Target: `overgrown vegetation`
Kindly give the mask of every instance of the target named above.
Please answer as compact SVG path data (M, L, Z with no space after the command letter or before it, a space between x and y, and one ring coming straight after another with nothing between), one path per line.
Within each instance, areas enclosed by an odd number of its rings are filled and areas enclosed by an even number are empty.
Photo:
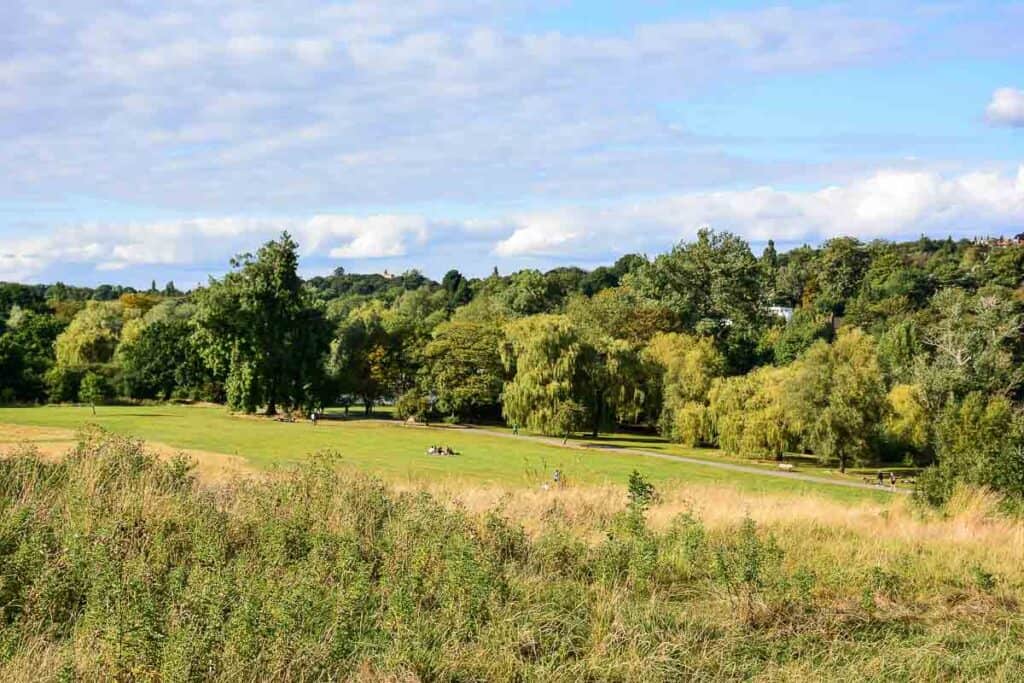
M495 509L477 515L418 492L396 494L373 479L338 472L339 456L324 452L310 465L277 479L210 489L197 487L184 460L158 461L139 442L91 430L70 457L59 463L43 463L29 452L0 461L0 672L3 680L221 680L288 679L557 680L801 679L810 674L831 679L1012 679L1024 664L1018 645L1024 623L1019 611L1019 564L1011 578L985 562L958 567L938 547L895 544L880 565L842 562L862 541L823 526L812 531L824 543L817 554L791 552L794 539L781 527L764 529L750 520L710 528L691 513L656 531L644 520L654 492L639 473L630 480L631 506L622 491L622 512L588 533L569 525L555 497L533 534Z
M124 289L0 286L0 400L6 402L198 399L221 402L241 412L307 411L329 405L362 405L367 414L379 400L394 401L399 416L450 421L497 421L549 435L604 432L620 426L652 430L688 446L717 446L737 456L781 459L792 453L811 455L829 466L932 466L919 485L922 500L941 505L960 482L990 487L1024 501L1024 392L1024 339L1020 333L1024 300L1024 246L997 241L929 240L898 244L841 238L779 254L770 242L760 258L737 236L703 229L696 238L652 259L633 254L592 272L569 268L469 278L452 269L437 283L414 271L398 276L336 273L302 282L297 273L297 246L288 235L234 261L230 274L184 296L172 286L143 292Z

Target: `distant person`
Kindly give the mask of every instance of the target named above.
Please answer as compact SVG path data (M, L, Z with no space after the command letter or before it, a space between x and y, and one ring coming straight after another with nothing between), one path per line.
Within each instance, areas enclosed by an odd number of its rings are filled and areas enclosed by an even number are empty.
M518 437L519 433L519 428L518 423L514 423L512 427L513 435Z
M554 472L553 477L554 485L557 487L561 487L562 481L561 471L557 468Z
M896 487L897 479L895 472L890 472L890 482L892 487L894 488Z
M883 487L884 483L884 473L880 470L879 470L877 475L878 481L878 485Z

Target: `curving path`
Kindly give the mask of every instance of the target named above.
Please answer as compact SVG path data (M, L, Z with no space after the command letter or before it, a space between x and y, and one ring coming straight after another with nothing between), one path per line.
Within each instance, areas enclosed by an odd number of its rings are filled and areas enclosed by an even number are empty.
M591 446L573 442L563 443L561 439L523 434L518 435L471 425L455 427L416 424L417 428L437 430L469 429L508 439L526 440L563 448L597 451L602 451L643 456L724 470L786 479L790 480L907 495L912 492L906 489L895 489L861 482L840 480L796 472L789 472L727 462L718 462L678 455L656 452L642 449L613 446ZM395 421L379 420L394 425Z

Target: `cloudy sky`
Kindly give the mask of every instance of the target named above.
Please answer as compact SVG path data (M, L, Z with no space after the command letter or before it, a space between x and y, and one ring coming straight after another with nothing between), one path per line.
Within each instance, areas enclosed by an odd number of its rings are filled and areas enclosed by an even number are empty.
M743 234L757 247L770 237L786 247L848 233L862 238L1006 234L1024 230L1024 3L901 3L862 1L848 4L586 0L291 0L278 2L107 0L4 0L0 25L0 280L148 284L151 278L191 286L225 270L228 258L288 229L302 243L304 273L418 269L437 277L453 265L470 274L570 264L593 266L633 250L655 254L706 225Z

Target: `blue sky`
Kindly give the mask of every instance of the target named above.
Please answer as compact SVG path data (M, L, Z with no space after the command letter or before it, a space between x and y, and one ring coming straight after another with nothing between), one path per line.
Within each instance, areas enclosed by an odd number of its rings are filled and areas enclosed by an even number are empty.
M759 248L768 238L789 246L849 233L864 239L1003 234L1024 231L1024 3L810 3L522 0L392 0L176 3L15 0L5 5L0 41L0 280L148 284L151 278L191 286L224 271L231 256L289 229L302 244L305 273L418 269L437 277L452 266L471 274L570 264L593 266L634 250L654 255L706 225L739 233Z

